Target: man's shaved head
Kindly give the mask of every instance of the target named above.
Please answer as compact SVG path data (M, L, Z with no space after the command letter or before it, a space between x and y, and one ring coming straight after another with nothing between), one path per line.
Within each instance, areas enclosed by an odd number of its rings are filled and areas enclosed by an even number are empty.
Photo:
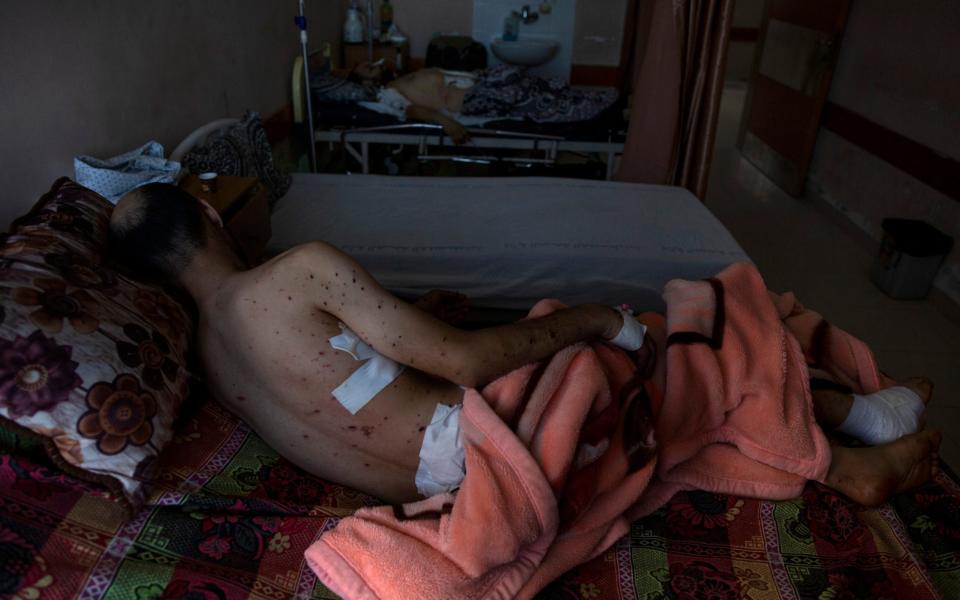
M151 183L135 189L124 196L115 208L111 217L108 248L114 259L134 277L164 283L175 283L196 252L206 246L205 216L200 202L190 194L174 185L162 183Z

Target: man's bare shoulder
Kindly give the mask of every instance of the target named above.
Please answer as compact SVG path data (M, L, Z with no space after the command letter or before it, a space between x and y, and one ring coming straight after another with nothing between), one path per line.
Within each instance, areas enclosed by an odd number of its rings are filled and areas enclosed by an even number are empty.
M246 306L254 301L284 294L290 295L294 291L311 293L315 287L322 287L336 268L335 264L344 255L333 246L322 242L310 242L293 248L250 270L246 271L232 283L231 289L225 291L225 300L235 307Z
M297 276L304 269L322 269L333 259L342 254L337 248L325 242L319 241L313 241L296 246L276 256L255 268L246 272L258 280L266 276Z

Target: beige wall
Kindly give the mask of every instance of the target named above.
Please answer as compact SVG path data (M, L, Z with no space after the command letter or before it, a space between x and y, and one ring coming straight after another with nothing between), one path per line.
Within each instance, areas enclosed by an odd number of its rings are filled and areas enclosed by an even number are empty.
M435 33L458 33L470 36L472 25L473 0L391 0L394 7L394 21L401 32L409 38L411 47L411 56L420 59L425 58L427 46ZM379 26L381 0L374 0L374 24ZM357 0L362 12L366 14L367 0ZM340 0L343 10L350 4L350 0Z
M297 3L253 0L224 0L141 2L122 0L86 0L82 2L29 1L4 3L0 16L0 116L2 174L0 178L0 229L31 206L59 175L73 175L72 157L82 153L106 158L156 138L169 151L193 128L217 117L240 115L245 108L253 108L266 117L289 103L289 67L300 46L292 19ZM336 40L342 18L336 0L309 0L308 4L313 40L323 36Z
M394 0L395 12L394 19L398 26L410 39L412 56L422 58L426 56L427 46L435 33L458 33L470 36L472 29L472 18L473 4L472 0ZM375 3L379 7L379 1Z
M957 34L960 29L960 3L941 0L916 0L906 3L896 0L854 1L830 93L830 100L953 159L960 160L960 69L956 60ZM901 217L925 219L954 237L958 244L940 274L936 286L960 303L960 201L947 197L827 130L821 129L809 178L809 188L823 197L876 239L881 237L881 222L884 217Z
M572 61L576 64L603 65L618 65L622 37L622 28L627 0L561 0L565 2L577 1L576 29ZM435 33L457 33L470 35L473 28L473 0L393 0L394 10L394 20L402 32L410 38L412 57L425 58L427 46ZM536 0L516 0L516 10L526 3L537 11L540 2ZM379 23L379 8L382 0L375 0L375 22ZM361 10L366 10L366 0L360 0ZM349 0L341 0L344 8L349 5Z

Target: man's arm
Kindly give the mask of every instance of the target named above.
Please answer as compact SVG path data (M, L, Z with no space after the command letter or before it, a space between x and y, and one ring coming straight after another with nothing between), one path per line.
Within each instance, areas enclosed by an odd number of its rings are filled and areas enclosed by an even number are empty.
M469 133L465 127L457 121L449 117L441 112L427 107L411 104L406 109L407 116L414 119L433 123L441 125L446 133L458 145L466 143L469 139Z
M558 311L546 316L513 324L472 331L460 330L395 297L385 290L354 260L328 244L315 242L302 246L291 259L295 270L291 279L298 281L318 309L332 314L341 320L378 352L398 362L464 386L473 387L481 386L523 365L550 357L566 346L592 338L614 338L623 325L623 317L615 309L600 305L582 305Z

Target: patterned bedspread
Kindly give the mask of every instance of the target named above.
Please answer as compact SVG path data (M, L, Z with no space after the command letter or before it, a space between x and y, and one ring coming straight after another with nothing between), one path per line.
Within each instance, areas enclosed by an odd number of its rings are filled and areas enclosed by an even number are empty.
M302 552L342 517L375 499L310 476L283 460L241 421L213 401L207 401L184 418L174 442L161 454L159 481L145 508L128 520L117 505L94 488L66 476L45 463L40 447L8 435L0 440L0 597L32 599L77 597L131 599L335 598L304 564ZM960 487L953 476L942 472L935 481L878 509L865 510L820 485L810 484L801 498L791 502L770 502L700 493L681 493L657 513L635 523L629 535L600 557L566 574L542 593L543 599L727 599L960 598Z

